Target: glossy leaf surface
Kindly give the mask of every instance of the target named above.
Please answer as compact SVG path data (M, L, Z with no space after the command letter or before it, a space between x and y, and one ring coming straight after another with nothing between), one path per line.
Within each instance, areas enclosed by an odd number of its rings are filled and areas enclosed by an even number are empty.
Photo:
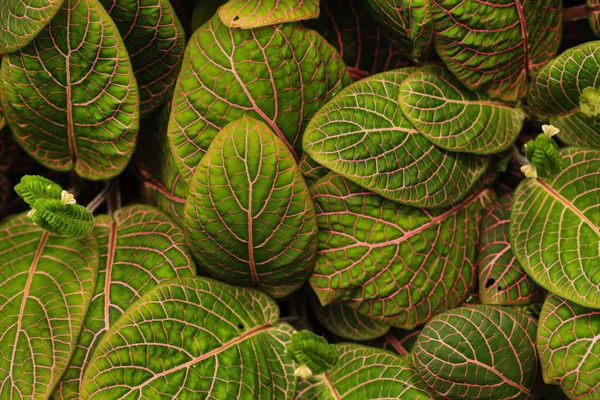
M592 400L600 397L600 382L597 377L600 364L600 310L584 307L565 300L555 295L550 294L545 301L540 317L537 338L537 345L540 356L544 378L548 383L559 385L564 392L572 399L585 400Z
M149 117L142 125L138 147L135 157L142 179L144 201L156 207L171 217L183 227L184 207L188 192L188 185L177 168L167 137L167 129L169 114L169 108L165 105L159 115Z
M311 296L310 301L313 311L318 320L327 330L344 339L358 341L374 339L386 334L390 329L389 325L360 314L358 311L342 303L333 303L325 306L321 306L316 296Z
M377 21L384 27L398 48L403 49L408 56L416 60L423 60L430 57L430 53L432 53L433 33L433 29L431 17L431 8L429 0L367 0Z
M81 239L74 239L50 234L33 225L25 213L10 219L0 226L0 294L0 346L3 350L0 354L0 399L45 399L49 397L54 387L67 367L76 345L79 334L94 291L98 267L98 243L91 235Z
M185 209L185 223L189 241L197 261L212 276L233 284L259 288L276 297L284 296L301 286L311 273L316 250L317 230L313 205L306 185L292 155L281 140L273 134L265 123L248 117L228 124L216 137L198 166L190 188Z
M512 200L511 195L506 195L494 204L481 222L481 231L477 266L479 277L479 300L484 304L508 305L527 304L543 301L544 291L525 272L513 253L509 239L509 228Z
M485 94L473 92L467 89L447 70L440 66L432 65L417 70L402 82L400 89L400 103L403 113L417 130L432 143L446 150L479 154L488 154L497 153L506 149L514 142L522 128L525 118L523 110L501 102L492 100Z
M190 180L194 170L216 134L227 124L246 115L262 120L292 150L299 151L301 135L313 114L331 97L350 81L346 67L336 51L318 34L297 24L286 24L249 30L228 29L216 15L209 22L198 29L188 43L185 57L174 95L169 126L169 139L175 154L178 166L186 181Z
M448 398L458 398L473 399L479 398L502 399L528 399L535 381L537 370L537 360L535 344L536 320L522 313L499 307L480 305L474 305L451 310L432 319L422 330L413 349L417 370L425 382L436 392Z
M600 147L600 120L589 117L582 113L580 109L580 98L585 88L599 88L597 83L600 78L600 41L590 42L568 49L546 65L532 81L528 92L527 101L535 113L543 117L549 118L551 123L561 130L558 136L562 141L572 145L586 147Z
M348 67L349 72L356 81L374 74L399 68L408 65L408 60L403 57L401 50L388 39L369 11L366 1L360 0L322 0L320 5L321 11L319 18L315 20L305 21L304 25L319 32L337 50Z
M83 178L98 180L118 175L126 166L133 151L139 123L139 103L137 88L128 55L113 22L97 0L67 0L54 19L40 33L33 42L18 52L4 56L2 60L2 78L4 82L2 93L3 110L8 123L18 143L35 159L46 167L61 171L73 170Z
M490 190L482 190L468 197L454 207L430 211L403 206L366 191L338 175L330 175L311 188L319 226L319 238L317 262L310 283L324 305L342 300L363 314L384 320L394 326L409 329L425 322L434 315L459 305L473 289L475 280L476 247L479 221L483 207L489 205L495 198Z
M299 382L296 400L322 400L359 399L363 400L394 399L428 400L432 398L431 394L414 369L408 362L390 352L365 346L347 343L336 346L342 354L336 366L325 374L308 378Z
M0 4L0 54L10 53L20 49L25 46L34 39L41 30L46 26L59 10L64 0L3 0Z
M173 8L168 0L99 0L117 26L130 58L133 70L138 84L140 107L140 115L145 116L172 95L183 57L185 46L185 33Z
M162 283L145 295L127 310L100 342L84 376L81 395L81 400L136 397L147 398L166 397L180 399L242 397L246 394L252 398L284 399L293 397L296 387L293 363L285 354L285 346L290 339L293 328L287 324L278 322L279 311L275 302L259 291L235 287L206 278L181 278Z
M586 306L600 308L600 293L597 289L600 284L600 276L597 271L598 260L600 256L600 150L568 148L561 151L564 169L555 178L543 179L525 179L515 191L510 224L510 234L512 249L524 269L536 282L549 291L574 302Z
M487 167L487 159L481 156L453 153L438 148L422 136L402 114L399 99L401 84L415 69L407 68L379 74L359 81L346 88L318 111L307 127L303 140L303 150L318 163L367 189L387 198L408 205L429 208L451 205L462 199Z
M82 378L97 345L109 329L128 308L139 298L151 290L162 281L179 277L191 277L195 275L193 262L188 254L187 247L183 233L168 217L152 207L137 205L121 208L112 216L104 215L97 217L93 234L98 240L100 265L96 288L75 353L66 372L53 394L54 399L77 399Z
M533 75L546 63L554 57L559 47L562 28L561 20L562 12L562 0L537 1L533 0L502 0L496 1L432 0L431 5L436 51L445 64L463 84L472 90L485 91L493 98L515 101L525 96L529 74Z
M227 27L247 29L317 18L319 15L319 0L230 0L218 9L218 13L220 18Z

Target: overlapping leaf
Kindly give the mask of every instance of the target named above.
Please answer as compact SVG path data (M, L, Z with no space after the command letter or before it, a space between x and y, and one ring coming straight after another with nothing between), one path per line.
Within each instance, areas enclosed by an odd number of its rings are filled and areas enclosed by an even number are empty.
M69 366L53 395L54 399L77 399L82 378L94 351L101 339L124 312L139 298L154 288L159 282L178 277L191 277L195 275L192 259L187 252L187 247L183 233L168 217L152 207L137 205L120 209L112 216L97 216L93 235L98 239L100 262L98 281L91 305L85 320L82 333L78 340L77 347Z
M190 180L194 169L217 133L228 123L247 115L263 120L291 150L299 150L302 132L312 115L332 96L338 92L351 79L338 53L318 34L297 24L286 24L249 30L229 29L222 23L217 15L196 31L188 44L182 70L175 90L169 127L169 139L175 154L178 166L186 181Z
M216 137L198 166L190 188L185 209L185 224L194 255L201 266L213 276L236 285L255 286L277 297L285 296L301 286L311 273L316 249L317 229L313 205L306 185L292 155L281 140L262 122L248 116L227 125Z
M592 30L596 36L600 36L600 0L587 0L586 3L587 7L592 8L592 10L589 15L589 20L590 26Z
M475 155L454 153L438 148L419 134L402 113L399 100L401 84L415 69L407 68L375 75L355 83L341 91L338 95L319 110L309 124L303 138L303 147L307 154L317 162L357 183L361 186L389 199L408 205L429 208L451 205L462 199L487 168L487 158Z
M327 175L330 171L326 168L316 162L306 154L303 154L300 159L298 165L302 175L306 182L309 186L313 184L321 178Z
M540 317L537 335L537 346L540 356L544 378L548 383L560 385L561 389L572 399L585 400L593 400L600 397L600 382L597 377L600 366L600 310L584 307L565 300L555 295L550 294L545 301Z
M4 54L16 51L25 46L34 39L37 35L50 21L58 11L63 3L63 0L4 0L0 2L0 54Z
M480 305L475 305L455 309L435 317L422 330L413 349L416 368L423 379L434 391L447 398L482 399L528 399L535 382L537 370L537 360L535 344L536 320L522 313L499 307Z
M344 339L358 341L374 339L386 334L390 329L389 325L360 314L354 309L342 303L335 303L321 306L316 296L311 296L310 301L313 311L321 324L329 331Z
M562 0L535 1L531 0L504 0L491 2L482 0L469 1L461 0L432 0L431 5L436 51L447 66L465 86L473 90L486 91L491 97L511 101L515 101L525 96L528 78L554 57L559 48L561 33Z
M140 106L140 115L145 116L172 95L183 57L185 46L185 32L169 0L99 0L108 12L118 29L128 52L138 85Z
M94 237L90 236L80 239L52 235L33 225L25 213L9 219L0 228L0 349L0 399L47 399L67 367L76 345L83 321L94 291L98 266L98 245Z
M430 53L432 53L433 33L430 4L430 0L367 0L375 18L387 31L390 36L396 43L397 47L403 50L407 55L416 60L423 60L430 57Z
M230 0L218 9L218 13L220 18L227 27L232 28L237 28L248 29L284 23L293 22L318 18L320 10L319 7L319 0Z
M374 74L406 66L408 62L401 54L401 49L397 48L383 33L380 27L373 18L366 3L362 0L321 0L321 12L318 20L305 21L304 25L321 33L336 49L348 67L349 72L356 81Z
M21 50L3 57L2 62L2 78L4 82L2 93L3 110L8 123L18 143L33 157L44 166L61 171L73 170L82 177L89 179L102 179L117 175L124 169L132 154L139 124L139 103L136 83L127 53L114 24L97 0L67 0L50 24L42 30L33 42Z
M501 198L490 210L481 222L481 233L477 265L479 277L479 291L480 301L484 304L510 305L527 304L543 301L544 295L543 291L525 272L514 255L509 242L509 228L512 200L512 196L506 195Z
M323 305L342 300L363 314L384 320L394 326L409 329L425 322L434 315L459 305L474 288L475 278L476 246L478 235L478 224L484 207L493 201L493 192L484 189L468 197L454 207L430 211L403 206L366 191L338 175L329 175L311 188L319 226L319 238L317 262L310 282Z
M174 157L169 145L167 135L167 129L169 114L169 107L165 105L158 116L147 119L147 123L143 123L137 152L135 157L142 177L144 200L169 215L183 227L184 207L188 192L188 185L181 175L175 163Z
M311 377L299 382L296 400L355 399L367 400L388 399L395 399L428 400L433 397L414 369L407 361L389 352L382 350L360 345L347 343L338 345L341 355L339 361L333 369L321 375Z
M600 276L597 271L600 254L600 150L568 148L561 151L564 170L552 179L526 179L520 184L515 193L512 208L510 226L510 236L512 249L524 269L536 282L549 291L574 302L589 307L600 308Z
M600 76L600 41L593 41L567 50L546 65L532 81L528 92L527 101L535 113L546 118L550 118L550 122L561 130L558 137L566 143L577 146L590 147L600 147L600 121L585 115L580 111L580 97L584 89L589 87L597 89Z
M510 147L517 137L523 126L525 114L521 108L490 99L487 95L470 91L463 86L449 71L439 65L431 65L417 70L404 80L400 88L400 103L403 113L417 130L431 142L440 147L451 151L484 154L497 153Z
M259 291L231 286L206 278L181 278L162 283L145 295L124 313L100 342L88 367L82 385L81 399L154 398L166 397L176 399L209 398L221 399L232 398L283 399L292 398L296 387L293 362L285 355L285 346L290 340L293 328L287 324L278 322L279 311L275 302Z
M395 353L401 356L406 356L410 354L421 330L417 329L411 331L397 328L392 328L382 337L366 342L365 344Z

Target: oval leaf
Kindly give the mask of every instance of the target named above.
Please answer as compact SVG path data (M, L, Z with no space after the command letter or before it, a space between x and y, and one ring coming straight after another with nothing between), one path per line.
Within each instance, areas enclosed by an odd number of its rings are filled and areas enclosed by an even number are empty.
M247 116L228 125L217 135L196 170L185 208L185 223L194 255L201 266L213 276L236 285L255 286L276 297L283 297L301 286L311 273L316 249L317 229L313 205L310 199L308 190L295 161L283 142L272 133L266 124Z
M586 116L580 110L580 97L585 88L598 88L597 83L600 78L600 41L593 41L567 50L545 66L531 82L528 93L527 102L535 113L546 118L550 118L550 122L561 130L558 137L565 142L572 145L586 147L600 147L600 120Z
M195 273L182 231L165 215L150 206L135 205L120 209L112 216L104 215L96 218L93 235L98 239L100 262L98 282L75 352L68 368L52 395L56 399L77 399L82 378L94 351L100 340L118 319L138 298L151 290L161 281L179 277L193 277Z
M96 281L98 266L98 244L93 236L77 239L52 235L33 225L29 217L23 214L12 218L0 227L0 307L0 349L0 399L47 399L67 367L75 348L82 324L91 301Z
M547 179L525 179L515 191L510 224L510 234L512 249L524 269L536 282L549 291L574 302L589 307L600 308L600 293L597 289L600 284L600 275L597 270L598 262L600 258L600 150L568 148L561 151L564 169L556 177Z
M169 128L169 138L180 170L187 181L191 180L193 172L214 137L225 125L246 115L262 120L292 151L300 149L301 135L310 118L328 99L339 91L351 79L343 62L336 51L317 33L296 24L287 24L250 30L229 29L222 23L217 15L196 31L188 44L185 57L174 95Z
M432 143L444 149L459 152L468 152L478 154L490 154L502 151L511 146L522 129L525 118L524 110L496 101L490 100L487 95L469 91L448 71L443 67L432 65L417 70L402 82L400 89L400 103L403 112L415 128Z
M481 1L432 0L431 4L436 50L439 56L454 75L469 89L486 92L492 97L514 102L526 95L528 75L533 75L556 54L559 48L562 29L562 0L547 0L543 1L525 0Z
M63 0L3 0L0 5L0 54L15 52L30 43L50 21L58 11L63 3Z
M168 142L167 129L170 107L164 106L159 115L148 118L142 124L142 130L135 157L142 180L144 201L156 207L174 219L179 225L183 226L185 202L188 194L188 185L177 168L173 154Z
M185 46L185 32L173 8L168 0L99 0L108 12L119 31L129 55L139 89L140 115L145 116L172 95L183 57Z
M360 314L354 309L342 303L335 303L321 306L316 296L310 296L310 302L313 311L319 322L329 331L342 338L357 341L369 340L374 339L386 334L390 329L389 325Z
M537 358L535 344L535 338L537 325L536 320L522 313L503 308L481 305L475 305L455 309L435 317L421 331L413 350L417 370L423 379L434 391L447 398L480 399L528 399L534 384L537 372Z
M430 400L432 396L412 366L405 360L389 352L361 345L348 343L337 346L341 354L339 361L331 370L321 375L311 377L299 382L296 400L347 399L375 400L384 399L393 399Z
M348 67L349 72L356 81L374 74L402 67L408 65L408 61L402 55L401 51L383 34L382 30L372 17L367 5L364 1L333 0L322 0L320 17L316 20L305 21L304 25L319 32L338 52Z
M581 400L592 400L600 398L600 383L597 377L600 363L600 310L584 307L565 300L555 295L550 294L547 298L541 312L537 334L537 346L540 356L544 380L549 383L559 385L569 398Z
M493 201L493 193L485 189L470 196L454 207L429 211L403 206L366 191L337 175L330 175L311 188L316 209L319 234L317 262L310 282L323 305L342 300L365 315L382 319L394 326L410 329L425 322L434 315L461 304L473 289L475 281L476 244L478 236L478 224L484 207Z
M230 28L237 28L248 29L290 22L293 22L318 18L319 14L319 0L231 0L219 8L218 13L220 18L225 25Z
M46 167L61 171L73 170L83 178L97 180L116 176L125 168L133 152L139 121L139 104L136 81L133 76L129 58L115 25L97 0L78 1L66 0L60 11L30 45L17 52L3 57L1 70L4 83L2 94L3 110L8 123L18 143L34 158Z
M303 148L310 157L323 166L342 175L361 186L386 198L408 205L429 208L451 205L462 199L487 168L487 158L473 155L453 153L438 148L421 136L402 113L399 100L401 82L415 69L407 68L375 75L357 82L341 91L337 96L318 111L307 127L303 140Z
M408 56L417 61L429 58L432 52L433 34L433 30L429 0L367 0L375 18L386 30L398 48L403 49Z
M506 195L499 200L490 210L481 222L481 230L478 259L477 263L479 278L479 299L483 304L512 305L530 304L543 301L545 292L525 272L514 255L509 242L509 228L512 200L511 195Z
M278 323L279 311L275 302L265 294L251 289L238 288L206 278L180 278L160 284L132 305L111 328L100 342L88 367L82 385L81 399L114 399L132 396L138 398L159 398L165 395L175 399L198 398L224 399L245 393L253 398L286 399L292 397L296 387L293 363L285 354L285 346L290 340L294 328L285 323Z

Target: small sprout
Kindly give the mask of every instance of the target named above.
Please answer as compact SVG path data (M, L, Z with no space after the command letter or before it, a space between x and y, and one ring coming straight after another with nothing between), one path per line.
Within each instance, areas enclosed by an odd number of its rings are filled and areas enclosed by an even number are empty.
M47 231L60 235L66 235L74 238L78 238L86 236L90 233L93 227L93 216L91 212L84 207L77 204L74 195L63 189L57 184L43 177L26 175L22 178L20 183L15 186L15 192L21 197L32 207L27 216L32 219L33 224L38 226Z
M593 118L597 118L600 117L600 92L596 88L590 87L586 87L582 92L579 98L580 111L586 116Z
M521 167L521 170L527 178L537 179L538 176L544 178L555 176L562 170L562 158L560 154L558 146L552 137L559 133L559 129L552 125L543 125L542 129L543 133L539 134L536 138L525 145L526 158L531 163Z
M336 346L328 343L324 338L313 333L307 330L296 332L292 335L292 342L286 347L286 354L295 362L300 365L295 371L295 375L303 379L315 375L319 375L331 369L338 361L340 355Z

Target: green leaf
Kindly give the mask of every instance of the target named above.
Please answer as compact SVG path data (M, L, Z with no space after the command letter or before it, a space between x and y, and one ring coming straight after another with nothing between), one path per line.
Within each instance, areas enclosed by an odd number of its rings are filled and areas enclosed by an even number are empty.
M313 205L307 188L295 161L283 142L262 122L248 116L227 125L215 138L196 170L185 208L185 224L193 254L200 265L212 276L229 283L259 288L276 297L283 297L300 287L312 271L316 249L317 229Z
M495 203L481 222L481 228L479 250L477 263L479 276L479 297L482 304L510 305L529 304L543 301L544 293L540 287L525 272L513 253L509 239L509 228L512 200L512 196L505 195Z
M91 212L81 205L75 204L64 204L61 200L47 199L39 199L34 204L30 216L34 224L49 232L59 235L65 235L74 238L81 238L86 236L92 231L94 218Z
M485 94L472 92L467 89L446 69L437 65L430 65L414 72L402 82L400 89L400 103L403 113L417 130L431 142L437 146L450 151L484 154L498 153L510 147L517 137L523 126L525 114L521 108L492 100Z
M230 0L218 9L218 13L220 18L225 25L230 28L235 28L248 29L284 23L308 20L318 18L320 10L319 7L319 0Z
M50 21L58 11L63 3L63 0L2 0L0 7L0 55L17 51L31 42Z
M182 62L185 46L185 32L173 8L168 0L99 0L114 22L120 33L130 58L132 67L138 84L140 107L140 116L145 116L162 103L171 97Z
M14 189L17 194L32 208L36 201L40 199L49 199L60 200L63 188L60 185L49 179L35 175L24 175Z
M330 171L326 168L316 162L305 153L301 157L298 164L301 173L304 179L309 186L315 183L320 179L328 174Z
M485 207L495 199L491 190L484 189L466 198L454 207L429 211L401 205L366 191L337 174L321 180L311 188L319 226L317 261L310 282L323 305L343 301L363 314L385 321L393 326L410 329L425 322L434 315L460 305L474 288L476 274L475 267L479 220Z
M537 370L537 362L535 339L537 325L536 320L522 313L499 307L480 305L474 305L451 310L432 319L421 331L413 350L417 370L423 379L434 391L447 398L482 399L528 399L535 382Z
M587 400L593 400L600 397L600 384L597 376L600 364L600 310L584 307L565 300L551 293L546 299L540 317L537 335L537 346L540 356L544 380L551 384L559 385L570 399Z
M247 115L265 122L273 132L293 150L297 152L300 148L302 132L313 114L331 97L350 81L346 67L336 51L318 34L297 24L287 24L250 30L228 29L216 15L210 22L198 29L188 43L181 73L175 90L169 127L169 139L177 160L178 167L187 181L191 180L193 172L216 134L227 124Z
M487 158L468 154L452 153L438 148L420 135L402 113L399 100L401 83L415 70L410 67L372 76L355 83L341 91L336 97L320 109L309 123L303 139L303 147L306 153L319 164L342 175L363 187L389 199L408 205L429 208L451 205L461 200L487 168Z
M299 382L295 399L300 400L358 399L365 400L392 399L430 400L432 396L412 366L401 358L389 352L382 350L356 344L347 343L338 345L341 356L336 366L325 374L308 378Z
M383 28L385 28L391 38L396 42L396 46L404 51L408 56L417 61L430 58L432 52L433 32L433 28L431 18L431 8L429 0L367 0L368 5L371 7L374 17Z
M97 180L116 176L125 168L133 152L139 121L139 103L136 84L127 52L113 22L97 0L80 1L67 0L56 16L40 33L32 43L17 52L4 56L2 60L2 78L4 86L1 94L4 114L16 140L34 159L49 168L61 171L73 170L83 178Z
M279 312L276 303L265 294L255 290L235 287L206 278L181 278L160 284L132 305L111 328L98 345L84 377L80 399L155 398L193 399L200 398L226 399L232 396L247 396L258 399L285 399L293 397L296 387L293 363L285 354L285 346L290 340L293 328L287 324L278 322Z
M329 343L325 338L314 333L308 330L301 330L303 331L294 332L292 336L291 341L286 347L286 353L294 362L307 370L310 375L319 375L329 370L336 365L340 355L338 350L335 345ZM294 375L299 375L298 368Z
M317 31L337 50L348 67L349 72L356 81L374 74L402 67L408 65L408 60L403 57L401 49L397 48L386 36L371 14L365 1L331 0L322 0L320 6L321 11L318 19L306 21L302 24Z
M102 338L123 313L139 298L150 291L161 282L173 278L195 276L193 262L188 254L186 243L181 229L174 225L168 217L152 207L139 205L135 205L120 209L112 216L104 215L96 218L94 233L99 245L99 270L97 286L73 358L59 385L54 390L53 399L78 399L79 387L85 371L95 349Z
M380 348L397 354L401 356L406 356L410 354L415 343L421 331L419 328L411 331L397 328L393 328L383 336L374 340L364 343L370 346Z
M144 201L156 207L174 219L179 225L183 226L185 200L188 194L188 185L177 168L173 154L168 142L167 129L170 108L165 105L159 115L148 118L143 122L137 151L134 157L139 169L142 180Z
M76 345L83 321L94 291L98 267L97 242L91 235L81 239L74 239L52 235L33 225L26 215L22 214L11 218L0 227L0 294L0 349L0 399L47 399L67 367Z
M491 97L511 101L515 101L525 96L528 78L538 72L540 68L555 56L559 48L562 29L562 0L528 1L496 1L432 0L431 5L436 51L445 64L468 89L487 92Z
M371 340L386 334L390 329L389 325L373 319L361 314L356 310L342 303L334 303L323 306L320 305L317 296L310 296L310 303L313 311L319 322L329 331L342 338L355 341Z
M2 96L2 83L0 80L0 131L4 128L6 124L6 120L3 113L2 108L2 104L1 100ZM0 64L1 62L1 57L0 59Z
M562 131L557 136L563 141L572 145L586 147L600 147L600 120L585 115L580 109L580 98L586 88L598 89L598 78L600 67L600 41L593 41L571 48L565 51L545 66L535 77L530 84L527 96L527 102L533 112L542 118L549 118L550 122Z
M600 308L600 292L596 289L600 284L600 275L597 271L597 261L600 256L600 150L568 148L561 151L564 169L554 178L544 179L525 179L515 191L510 222L510 235L512 249L527 274L545 289L562 297L585 306Z
M593 9L589 14L589 23L592 30L596 36L600 36L600 0L586 0L586 6Z

